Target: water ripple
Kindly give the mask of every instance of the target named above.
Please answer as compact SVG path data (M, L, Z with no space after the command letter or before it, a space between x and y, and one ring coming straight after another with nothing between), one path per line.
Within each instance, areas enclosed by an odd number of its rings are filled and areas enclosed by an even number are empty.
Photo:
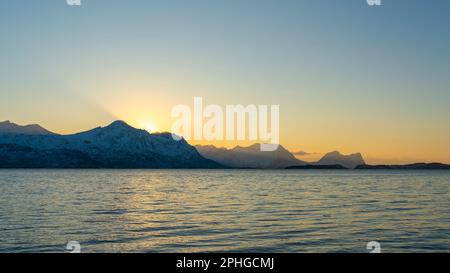
M191 170L117 170L113 171L95 170L0 170L0 252L63 252L68 241L80 241L83 252L345 252L366 252L366 243L373 240L381 242L384 252L450 252L450 172L430 171L313 171Z

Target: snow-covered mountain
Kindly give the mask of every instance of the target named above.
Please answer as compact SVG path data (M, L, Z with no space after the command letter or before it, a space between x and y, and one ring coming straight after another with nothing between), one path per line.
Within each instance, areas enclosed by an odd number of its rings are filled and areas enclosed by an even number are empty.
M71 135L65 135L34 133L25 134L19 131L0 130L0 167L17 168L82 168L205 168L219 168L221 165L208 159L203 158L194 147L188 144L185 140L175 141L170 133L151 134L146 131L134 128L122 121L116 121L108 126L95 128L89 131Z
M211 145L207 146L195 146L200 153L204 157L215 161L223 165L235 168L245 168L268 169L278 169L296 165L304 165L306 163L295 158L290 152L280 145L276 151L271 152L261 151L259 143L248 147L242 147L238 146L232 149L220 148Z

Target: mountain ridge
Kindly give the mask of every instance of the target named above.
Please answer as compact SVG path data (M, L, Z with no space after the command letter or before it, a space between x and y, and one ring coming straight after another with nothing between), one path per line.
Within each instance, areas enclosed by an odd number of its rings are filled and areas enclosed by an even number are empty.
M203 157L210 159L224 165L234 168L272 169L282 169L294 165L306 164L306 163L294 157L290 152L280 145L276 151L261 151L261 144L256 143L246 147L236 146L230 149L224 148L218 148L212 145L208 145L204 146L200 145L195 146L196 148Z
M8 120L7 121L1 122L0 123L0 133L7 134L18 134L39 135L53 135L56 134L44 128L37 124L23 125L19 125L15 123L13 123Z
M276 151L270 152L261 151L261 144L256 143L246 147L236 146L230 149L217 147L210 145L203 145L192 146L183 139L179 141L174 140L171 133L150 133L145 130L135 128L123 121L117 120L104 127L100 126L83 132L65 135L56 134L36 124L22 126L8 121L0 122L0 168L226 168L257 169L356 169L360 170L369 169L435 169L439 170L450 169L450 165L439 163L419 163L400 165L367 165L361 153L355 153L343 156L338 150L326 154L316 162L308 162L300 160L292 153L280 145Z
M79 166L93 168L222 168L223 166L215 162L202 157L194 147L188 144L185 140L175 141L171 134L165 133L151 134L144 130L137 129L122 121L116 121L105 127L98 127L87 131L69 135L45 134L25 134L21 132L0 131L0 168L19 168L23 167L30 168L75 168Z
M355 153L347 155L343 155L338 151L334 151L324 155L319 161L314 164L317 165L337 165L335 164L341 165L349 169L353 169L357 167L358 166L366 164L363 158L361 153Z

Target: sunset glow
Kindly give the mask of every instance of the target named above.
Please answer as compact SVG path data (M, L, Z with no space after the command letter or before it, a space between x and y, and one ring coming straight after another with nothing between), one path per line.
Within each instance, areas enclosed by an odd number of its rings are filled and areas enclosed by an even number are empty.
M116 1L107 5L93 0L76 10L65 5L34 1L24 7L14 1L8 1L8 14L0 14L0 28L5 35L0 46L3 67L0 81L0 120L10 120L20 124L39 124L55 133L68 134L90 129L118 120L125 120L132 126L150 131L170 131L174 119L170 115L171 109L178 104L192 104L193 97L202 96L205 104L280 105L280 144L292 151L304 150L318 155L337 150L347 153L361 152L370 163L450 162L450 91L450 59L448 53L450 42L449 30L440 26L450 24L447 13L422 12L431 8L426 1L418 2L408 9L393 0L384 8L369 7L364 1L355 1L342 6L336 3L321 4L309 0L307 10L297 0L283 3L252 1L240 3L240 9L235 12L231 4L206 2L201 10L195 5L183 5L183 9L174 10L162 1L153 3L144 1L131 5L124 1ZM252 144L247 141L204 141L192 142L229 147ZM172 17L184 18L182 28L174 27ZM414 19L419 16L430 25L425 28ZM33 44L33 51L23 46L24 40ZM23 14L27 21L16 19L13 14ZM98 24L98 13L103 13L102 24ZM369 24L377 27L377 32L368 30ZM123 14L123 20L117 21L118 14ZM353 35L346 35L351 28ZM448 3L439 3L448 8ZM52 34L44 37L43 32Z
M158 128L154 122L149 121L149 122L142 123L141 127L151 133L153 133L158 132Z

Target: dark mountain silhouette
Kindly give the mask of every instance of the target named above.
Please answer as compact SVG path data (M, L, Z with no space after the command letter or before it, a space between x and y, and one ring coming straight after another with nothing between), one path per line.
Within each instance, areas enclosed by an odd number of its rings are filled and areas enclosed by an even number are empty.
M298 159L290 152L280 145L277 151L271 152L264 152L260 151L260 144L255 144L248 147L242 147L238 146L232 149L220 148L211 145L207 146L195 146L200 153L204 157L215 161L221 164L235 168L275 169L283 168L300 169L352 169L357 166L365 164L365 162L361 154L357 153L349 155L343 155L337 151L329 153L324 156L317 162L306 162Z
M318 162L313 162L306 164L294 165L287 167L290 169L353 169L358 166L366 164L361 154L357 153L349 155L342 155L339 151L335 151L325 154Z
M349 155L342 155L339 151L336 151L328 153L317 162L313 165L341 165L347 168L352 169L360 165L364 165L365 163L364 159L360 153L357 153Z
M235 168L271 169L277 169L295 165L306 165L307 163L297 159L287 150L280 145L276 151L269 152L267 151L261 151L261 144L255 144L248 147L244 147L238 146L232 149L220 148L211 145L207 146L195 146L200 153L204 157L215 161L221 164Z
M51 135L55 133L53 133L36 124L30 125L21 126L16 124L9 121L3 121L5 122L0 122L0 134L15 134L36 135Z
M361 165L356 167L356 169L386 170L391 169L396 170L394 169L401 170L450 170L450 165L448 165L440 163L413 163L415 164L399 165Z
M106 127L99 127L86 132L70 135L59 135L51 133L39 126L13 126L14 130L9 129L9 125L0 127L0 168L221 168L220 164L202 157L193 146L189 145L185 140L175 141L170 133L151 134L146 131L134 128L122 121L116 121ZM34 129L20 130L16 129L30 128Z

